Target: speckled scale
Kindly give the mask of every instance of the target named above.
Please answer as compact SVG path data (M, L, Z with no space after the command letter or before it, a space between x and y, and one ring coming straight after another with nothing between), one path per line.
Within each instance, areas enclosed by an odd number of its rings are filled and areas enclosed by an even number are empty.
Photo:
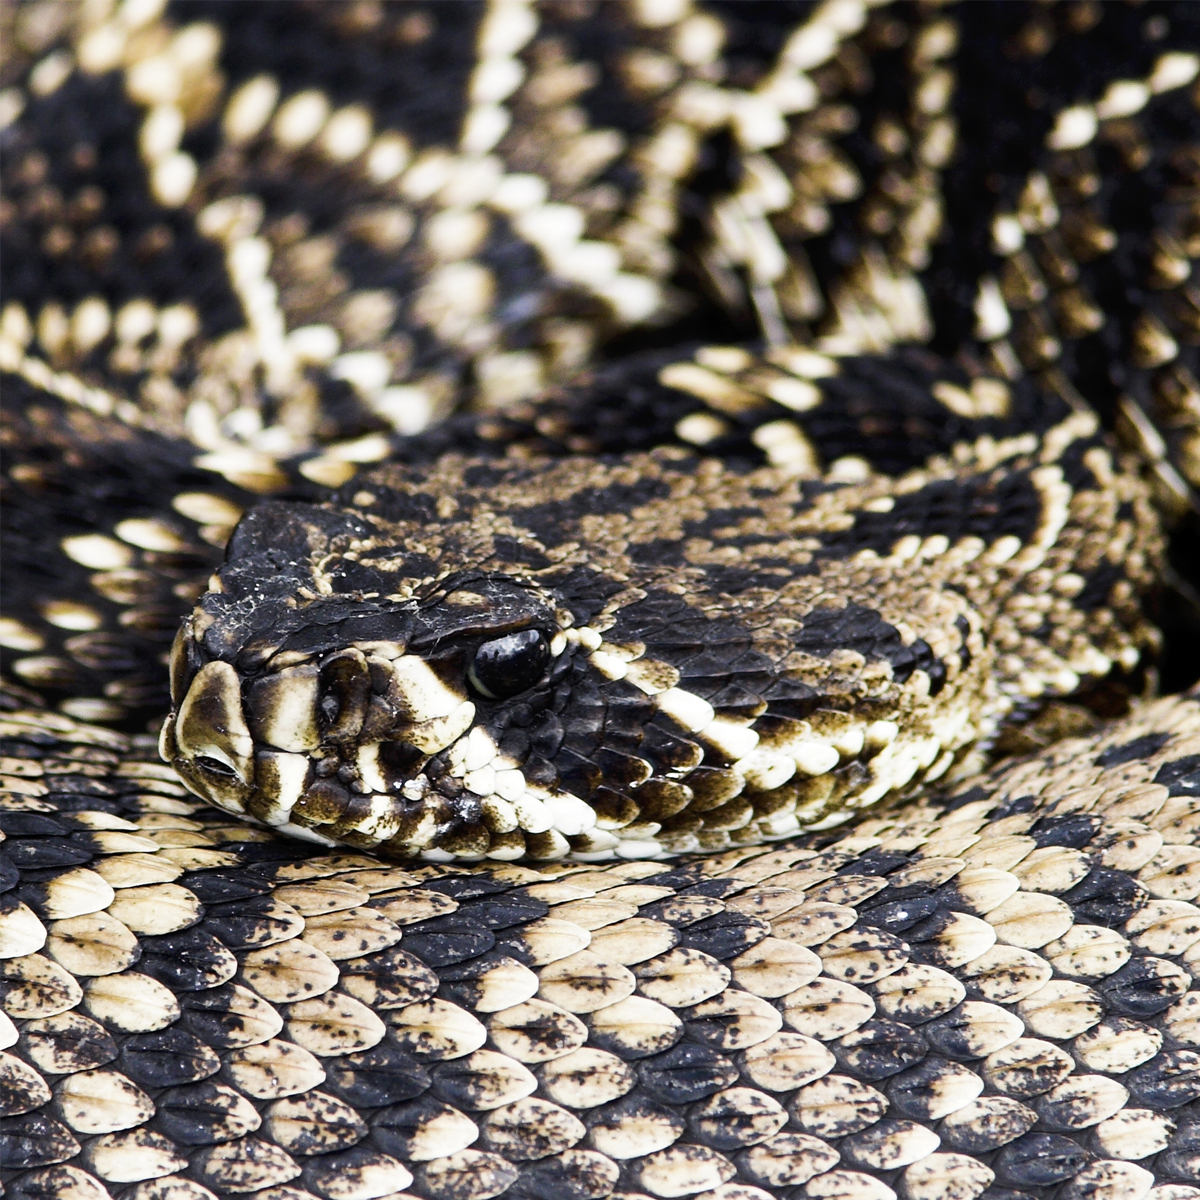
M455 965L476 958L490 950L497 943L494 936L488 929L481 929L465 915L459 917L455 915L417 924L407 933L406 946L424 962L435 968Z
M351 995L377 1009L399 1008L433 994L438 988L437 977L420 961L401 948L395 947L389 950L368 954L348 960L340 967L342 988Z
M282 1019L273 1007L257 994L237 984L230 984L181 997L181 1024L209 1044L221 1049L266 1041L282 1028Z
M116 1042L102 1026L81 1013L68 1011L53 1016L36 1018L27 1022L22 1037L24 1056L49 1074L62 1074L107 1064L117 1057L119 1050Z
M1015 1141L1034 1127L1039 1119L1039 1113L1009 1097L988 1097L969 1102L946 1117L941 1126L942 1140L952 1149L976 1154L988 1152Z
M322 1064L327 1087L357 1108L373 1108L411 1099L422 1094L430 1085L430 1076L415 1059L391 1046L384 1044L369 1049L335 1056Z
M198 1038L179 1029L169 1029L160 1033L142 1034L131 1037L123 1044L120 1059L122 1070L142 1086L150 1088L167 1087L198 1082L216 1073L221 1068L221 1061L214 1051Z
M963 1065L930 1056L915 1066L892 1077L886 1085L886 1092L891 1108L901 1114L920 1119L933 1119L955 1113L982 1091L982 1082L975 1073Z
M659 1055L644 1059L637 1066L638 1077L651 1096L668 1104L681 1105L709 1096L738 1078L738 1070L732 1059L702 1044L685 1042Z
M791 1099L791 1111L798 1125L808 1133L825 1138L837 1138L855 1133L876 1123L888 1109L887 1097L869 1084L845 1075L830 1074L798 1091Z
M872 1020L835 1042L833 1049L842 1067L860 1078L871 1080L882 1079L906 1069L921 1061L928 1052L928 1043L922 1033L898 1022Z
M250 1179L329 1197L337 1179L418 1179L431 1192L517 1178L530 1196L564 1176L580 1195L609 1195L623 1178L653 1196L685 1169L723 1185L779 1190L839 1172L867 1181L894 1170L932 1179L937 1154L986 1162L998 1186L1021 1191L1117 1171L1146 1111L1172 1116L1192 1098L1190 1049L1163 1041L1158 1023L1185 1030L1189 973L1178 951L1135 956L1089 985L1040 971L1043 951L960 937L956 945L985 946L960 967L909 962L861 987L830 974L857 936L907 943L870 921L878 876L851 869L830 878L802 844L799 859L753 849L673 874L655 866L531 868L419 868L411 888L418 913L429 895L453 897L460 913L504 899L485 919L525 945L527 964L493 950L449 967L421 961L416 934L447 914L403 925L399 944L335 960L307 950L303 915L279 930L293 935L271 945L240 944L226 951L240 964L236 979L174 994L180 1014L159 1031L111 1034L77 1002L48 1016L20 1016L14 1078L55 1091L71 1078L69 1118L87 1130L141 1123L83 1137L110 1139L79 1160L112 1182L120 1152L141 1163L194 1159L202 1183L219 1195ZM764 937L725 960L673 941L699 925L737 912L738 897L806 871L823 897L796 922L797 904L723 928L753 929ZM370 892L370 863L297 851L279 860L258 899L277 891L311 910L329 904L296 891L324 879L348 906ZM878 822L820 852L830 866L913 871L927 859L909 856L898 865L869 850L940 827L928 801L920 815ZM49 1167L75 1153L76 1131L37 1109L7 1118L18 1161ZM747 956L774 946L800 974L790 991L757 995L736 982ZM625 987L576 1015L555 1001L555 990L601 979L626 980ZM1183 700L1140 711L1126 721L1188 730L1196 702ZM1145 1135L1170 1148L1162 1161L1169 1181L1191 1170L1187 1138L1145 1125ZM1052 750L1030 764L1047 773L1043 795L1071 779L1072 758ZM55 996L55 962L10 958L9 977L44 978ZM1082 925L1096 933L1044 949L1056 958L1123 935L1100 925ZM123 995L110 975L85 984L96 1012L102 995ZM981 929L1012 910L979 899ZM215 867L226 879L254 869L249 853L244 860ZM196 808L187 819L207 830L223 819ZM213 894L201 870L188 875L196 894ZM387 908L399 914L405 889L390 889ZM379 1041L354 1048L375 1019ZM1083 851L1106 830L1102 810ZM134 796L121 811L136 816L146 801Z
M1191 1102L1200 1092L1200 1058L1188 1050L1167 1050L1145 1066L1140 1067L1129 1075L1129 1085L1132 1096L1141 1103L1169 1110Z
M5 1147L5 1160L15 1169L37 1167L66 1161L78 1153L80 1144L65 1126L46 1114L36 1113L5 1119L0 1127L1 1144Z
M1059 1135L1029 1133L1003 1148L997 1156L995 1169L998 1180L1011 1185L1030 1187L1049 1186L1064 1182L1078 1174L1092 1157L1074 1142Z

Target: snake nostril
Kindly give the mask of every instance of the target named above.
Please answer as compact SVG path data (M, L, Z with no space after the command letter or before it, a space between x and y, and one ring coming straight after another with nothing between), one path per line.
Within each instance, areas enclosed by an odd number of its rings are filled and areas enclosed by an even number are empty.
M199 755L193 760L193 764L205 773L226 780L232 780L237 778L237 773L227 764L207 755Z
M197 767L212 781L252 786L254 742L245 720L240 693L240 683L232 665L214 660L198 671L180 705L174 727L174 739L180 759Z
M317 709L324 740L335 743L352 741L359 735L366 715L371 691L371 674L365 657L359 650L349 649L335 654L322 665L320 672L320 696Z

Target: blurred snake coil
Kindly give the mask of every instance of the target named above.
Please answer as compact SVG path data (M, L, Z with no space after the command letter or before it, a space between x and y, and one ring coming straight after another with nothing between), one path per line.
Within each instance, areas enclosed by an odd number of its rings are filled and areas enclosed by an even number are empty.
M1200 5L1170 0L5 0L0 5L0 334L4 656L0 711L0 1186L20 1200L1200 1200L1200 634Z

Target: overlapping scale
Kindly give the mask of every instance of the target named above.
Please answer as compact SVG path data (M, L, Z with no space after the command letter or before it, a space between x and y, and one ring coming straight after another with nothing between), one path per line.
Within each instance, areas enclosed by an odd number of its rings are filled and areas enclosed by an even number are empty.
M227 1196L375 1200L401 1192L437 1200L517 1195L761 1197L803 1187L808 1197L981 1197L990 1190L1059 1187L1070 1196L1181 1200L1200 1182L1188 1107L1200 1096L1200 1014L1190 963L1200 912L1180 895L1192 836L1179 825L1191 803L1200 701L1148 701L1098 739L1069 741L999 768L970 790L874 818L849 832L671 863L395 867L263 838L194 803L135 739L30 712L5 717L1 820L13 882L3 894L4 1034L0 1066L5 1166L15 1195L197 1200ZM108 886L66 886L84 870Z

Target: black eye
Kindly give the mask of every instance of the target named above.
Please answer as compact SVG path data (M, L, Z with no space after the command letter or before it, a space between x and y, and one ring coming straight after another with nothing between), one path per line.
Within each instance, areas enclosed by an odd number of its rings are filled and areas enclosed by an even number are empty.
M203 755L195 757L194 765L206 773L224 779L236 779L236 773L231 767L217 759Z
M533 686L541 677L549 660L550 652L548 641L539 630L524 630L484 643L478 647L468 674L469 682L484 697L490 699L507 699Z

